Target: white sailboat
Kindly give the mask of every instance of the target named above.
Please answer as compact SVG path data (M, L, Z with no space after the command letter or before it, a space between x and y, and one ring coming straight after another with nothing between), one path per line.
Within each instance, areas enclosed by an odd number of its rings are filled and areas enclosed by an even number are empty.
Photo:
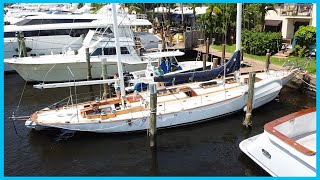
M207 120L241 110L245 108L248 96L248 87L247 83L248 75L238 76L235 78L224 78L208 80L209 76L218 76L229 72L238 71L240 67L240 54L238 49L229 62L217 69L194 73L198 81L172 86L164 90L158 91L157 110L157 128L165 128L187 124ZM62 107L49 107L38 111L32 114L29 118L25 118L27 127L38 129L49 127L66 129L78 131L86 131L102 133L127 132L144 130L149 128L149 119L150 113L149 102L150 96L148 92L144 92L125 95L124 83L122 73L119 73L120 79L121 99L113 98L74 104L72 97L67 100L69 103ZM256 73L256 81L254 89L254 98L253 109L271 101L277 96L281 89L294 75L292 71L287 70ZM191 73L182 73L184 74L166 75L162 77L155 77L153 81L158 81L170 79L177 77L190 78ZM123 72L122 71L119 41L117 33L115 33L116 48L119 72ZM205 81L201 80L201 73L205 74ZM114 26L114 32L117 32L117 26ZM117 25L115 17L113 23Z
M244 140L239 145L240 149L261 167L271 175L273 176L286 177L316 177L316 107L293 113L265 124L263 133Z

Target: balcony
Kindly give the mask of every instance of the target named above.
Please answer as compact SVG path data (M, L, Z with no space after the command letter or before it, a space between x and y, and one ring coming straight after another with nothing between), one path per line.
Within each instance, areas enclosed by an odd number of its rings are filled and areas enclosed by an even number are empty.
M310 17L312 13L312 4L282 4L280 8L280 12L281 16L299 16Z

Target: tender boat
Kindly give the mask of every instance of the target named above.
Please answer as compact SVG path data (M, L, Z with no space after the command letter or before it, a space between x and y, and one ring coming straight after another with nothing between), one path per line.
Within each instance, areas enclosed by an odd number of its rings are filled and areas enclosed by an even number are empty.
M316 177L316 108L308 109L293 113L265 124L263 133L242 141L239 145L241 150L272 176L279 176L283 177L294 176L305 176Z

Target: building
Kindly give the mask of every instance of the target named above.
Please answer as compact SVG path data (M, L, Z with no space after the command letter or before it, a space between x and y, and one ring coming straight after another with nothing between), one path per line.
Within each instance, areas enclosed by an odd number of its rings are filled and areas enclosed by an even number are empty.
M267 31L282 32L282 35L283 39L287 39L291 41L294 37L294 33L297 31L300 26L304 26L309 25L316 27L316 4L315 3L311 4L283 4L275 8L276 10L277 11L269 10L265 17L265 30Z

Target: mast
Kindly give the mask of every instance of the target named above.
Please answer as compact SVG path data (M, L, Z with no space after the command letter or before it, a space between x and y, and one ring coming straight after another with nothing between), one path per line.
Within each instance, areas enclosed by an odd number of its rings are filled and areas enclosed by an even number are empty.
M242 3L237 3L237 20L236 25L237 23L236 32L236 51L240 51L241 47L241 32L242 28L241 30L242 24ZM240 68L239 71L235 71L234 73L236 81L239 83L240 83Z
M237 18L236 25L237 23L236 32L236 51L241 49L241 34L242 18L242 3L237 3Z
M119 40L118 28L117 17L117 13L116 4L114 3L112 3L112 9L113 23L114 33L116 49L117 62L119 78L120 82L120 90L122 106L123 108L124 106L125 90L124 81L122 65L120 54L121 55Z

